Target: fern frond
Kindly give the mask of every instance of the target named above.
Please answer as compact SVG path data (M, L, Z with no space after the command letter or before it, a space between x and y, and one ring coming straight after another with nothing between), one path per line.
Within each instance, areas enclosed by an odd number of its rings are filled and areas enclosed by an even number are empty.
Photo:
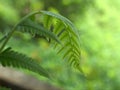
M12 32L19 27L20 27L20 30L22 30L26 32L33 33L31 34L38 33L36 34L47 36L49 38L54 40L58 42L61 42L62 44L59 48L58 52L62 53L64 58L67 59L72 56L72 60L71 58L70 61L74 67L78 68L79 70L80 68L80 57L81 53L80 51L79 36L78 32L76 28L71 21L59 14L57 14L47 11L39 11L31 13L26 16L19 22L14 27ZM41 22L43 25L43 26L37 23L30 19L30 18L35 16L36 14L40 14L45 18L43 19L42 17ZM50 30L50 27L53 27L53 31ZM55 44L55 46L59 45L57 44L59 43Z
M50 31L45 28L41 25L37 23L32 21L33 20L25 20L24 22L19 24L18 27L15 28L20 31L29 33L33 35L36 34L38 35L47 37L52 39L58 42L59 44L60 42L57 36Z
M0 55L0 63L4 66L9 66L10 67L11 66L15 68L20 68L27 69L31 71L35 72L46 77L50 77L49 76L48 72L44 69L34 60L26 56L25 55L14 51L9 48L5 49Z
M68 26L73 30L70 30L76 34L74 35L78 34L77 35L79 34L75 32L77 32L77 30L76 28L71 21L59 14L57 14L47 11L40 11L41 13L52 17L55 18L56 18L62 22L64 23L64 25Z
M45 11L41 11L42 14L47 15L49 16L57 19L57 22L54 26L53 32L58 35L58 36L62 43L62 45L58 51L58 53L63 53L63 58L70 59L70 61L71 65L72 65L77 68L79 69L80 67L80 54L81 54L80 52L79 35L76 28L75 27L72 23L71 21L70 21L66 18L58 14L55 14L51 12Z

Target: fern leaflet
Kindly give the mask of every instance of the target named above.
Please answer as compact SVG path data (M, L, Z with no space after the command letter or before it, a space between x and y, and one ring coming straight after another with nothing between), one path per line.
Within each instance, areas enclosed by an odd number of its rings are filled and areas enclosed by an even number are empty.
M14 51L9 48L5 49L0 55L0 63L4 66L12 66L16 68L20 68L27 69L31 71L35 72L46 77L50 77L47 71L40 66L36 61L26 56L25 55Z

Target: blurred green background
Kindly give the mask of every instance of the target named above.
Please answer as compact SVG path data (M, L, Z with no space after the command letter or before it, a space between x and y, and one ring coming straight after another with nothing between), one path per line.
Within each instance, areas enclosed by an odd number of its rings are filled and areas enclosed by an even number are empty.
M15 23L19 20L25 15L32 11L39 10L46 10L54 12L58 12L64 16L68 18L75 24L79 31L81 48L81 56L82 68L84 72L86 77L82 76L78 71L72 68L67 64L65 60L62 60L61 55L56 55L56 51L48 43L41 39L34 39L29 36L30 35L25 34L15 33L14 37L11 40L8 45L14 47L15 50L26 54L30 56L39 61L42 66L48 70L53 75L54 79L54 81L49 80L42 77L38 75L35 75L41 80L46 81L52 84L62 88L65 90L120 90L120 61L119 63L120 57L120 23L120 0L0 0L0 36L2 36L2 33L6 35L7 30L10 30Z

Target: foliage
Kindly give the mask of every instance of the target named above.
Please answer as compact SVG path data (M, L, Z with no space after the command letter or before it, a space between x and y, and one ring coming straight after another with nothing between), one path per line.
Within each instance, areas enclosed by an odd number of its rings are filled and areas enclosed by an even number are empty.
M40 38L39 40L37 37L39 35L35 35L35 38L32 38L32 40L28 40L29 37L25 34L20 36L20 40L17 34L17 37L15 37L11 38L11 42L8 43L8 47L10 46L14 46L14 50L17 51L24 53L40 61L40 64L46 68L49 72L53 74L56 81L46 81L52 83L54 83L53 84L61 87L66 90L119 90L120 88L119 83L120 85L120 70L119 72L120 64L119 62L120 58L119 52L120 50L120 42L119 44L120 38L119 34L120 32L120 27L119 23L120 17L119 18L120 13L119 11L120 7L120 3L119 0L25 0L0 0L0 4L5 7L1 14L0 15L0 31L4 32L9 29L9 27L15 23L17 21L24 15L25 15L29 12L37 10L48 10L54 12L59 12L63 15L67 17L74 22L80 31L79 31L81 47L81 57L82 69L83 69L86 76L86 78L85 78L77 72L72 68L68 68L70 67L65 64L65 61L67 60L61 61L61 55L62 53L56 55L56 51L50 47L48 43ZM57 51L62 44L61 45L57 45ZM52 42L48 39L47 37L47 42ZM12 21L7 18L11 17ZM4 14L6 17L1 16ZM5 13L4 11L8 12L10 13ZM21 46L22 42L24 45ZM40 75L38 77L41 79ZM54 22L54 18L53 21L51 22ZM8 10L10 11L5 11ZM13 16L14 13L14 18ZM59 19L58 22L59 24Z
M19 68L24 68L32 71L40 74L41 75L48 77L50 77L47 72L48 71L45 71L42 67L41 68L39 64L36 63L38 62L36 62L30 58L26 56L23 54L21 54L12 50L9 49L11 48L9 48L5 49L2 53L1 51L0 58L0 62L4 67L9 66L9 67L12 66L16 68L16 67Z
M8 41L16 30L18 31L27 32L31 34L36 35L36 34L40 36L45 37L47 40L47 37L50 41L51 39L59 43L63 42L62 43L62 45L59 51L60 53L63 49L65 52L63 57L65 58L68 57L70 62L74 65L74 67L78 68L80 71L80 64L79 59L80 61L80 55L79 44L78 42L79 38L77 34L77 31L74 26L69 20L64 17L60 15L56 14L46 11L38 11L29 14L19 21L8 34L1 39L1 43L2 41L3 43L0 49L1 52L0 57L0 63L4 66L11 66L19 68L24 68L38 73L44 76L49 77L48 73L34 61L30 58L25 56L25 55L19 53L12 50L9 49L11 48L8 48L4 50L4 48ZM36 20L31 18L34 18L36 14L40 14L38 13L43 14L44 17L43 22L44 26L40 25L42 24L37 23L33 20ZM49 23L51 19L48 18L57 18L59 20L59 24L56 20L57 23L52 26L56 28L53 31L53 32L50 30L48 26L52 27L48 24L53 24L51 23L53 22ZM69 39L69 42L65 41L68 39ZM65 30L64 32L62 31L63 29ZM52 33L54 32L58 32L56 33ZM63 36L60 34L64 34ZM67 47L68 49L65 48ZM61 28L62 27L64 28ZM59 38L61 39L58 39ZM57 46L57 43L56 44Z

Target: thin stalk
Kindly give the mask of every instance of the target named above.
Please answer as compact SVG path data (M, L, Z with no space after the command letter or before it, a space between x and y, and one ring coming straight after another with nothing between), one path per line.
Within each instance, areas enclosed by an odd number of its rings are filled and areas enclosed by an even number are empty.
M0 39L0 43L5 40L3 39L6 39L7 35L6 35Z
M24 20L33 15L36 14L40 13L40 11L36 11L34 12L29 14L24 17L15 25L11 31L12 32L9 32L7 37L6 38L6 39L3 43L0 49L0 53L1 53L7 43L15 31L17 26L24 21Z
M0 53L1 53L8 41L14 32L16 27L17 26L13 27L12 31L9 33L8 32L8 36L7 36L5 41L3 43L0 49Z

